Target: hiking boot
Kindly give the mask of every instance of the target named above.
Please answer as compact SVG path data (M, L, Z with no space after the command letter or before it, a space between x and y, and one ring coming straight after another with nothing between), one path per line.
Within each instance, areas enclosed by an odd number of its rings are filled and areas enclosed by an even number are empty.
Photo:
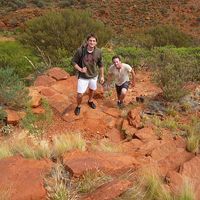
M97 108L95 107L97 106L93 103L95 102L92 102L88 101L88 105L93 109Z
M79 116L78 115L80 114L80 110L81 108L77 106L74 111L75 115Z
M117 105L120 109L123 108L124 108L124 106L123 102L119 101L117 101Z

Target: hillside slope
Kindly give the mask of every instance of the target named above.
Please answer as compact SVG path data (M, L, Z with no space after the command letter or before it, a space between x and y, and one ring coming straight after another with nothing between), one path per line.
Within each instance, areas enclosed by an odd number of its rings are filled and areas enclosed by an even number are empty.
M95 0L73 1L64 4L62 1L55 1L48 4L44 4L42 8L38 7L29 1L24 5L25 8L13 11L9 11L5 12L5 6L0 9L1 20L0 21L0 29L7 28L7 27L12 28L16 27L24 23L26 20L36 16L42 15L46 10L53 9L58 9L70 7L81 9L87 9L91 11L94 17L101 20L105 23L113 27L117 33L128 34L141 30L150 28L160 24L172 24L180 29L186 33L191 35L197 38L200 38L200 0L175 0L177 1L169 0L108 0L110 1L103 0L99 1Z

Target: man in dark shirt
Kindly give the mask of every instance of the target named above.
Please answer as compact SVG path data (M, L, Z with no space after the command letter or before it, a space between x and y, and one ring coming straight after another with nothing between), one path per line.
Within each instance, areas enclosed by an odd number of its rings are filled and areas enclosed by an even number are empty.
M77 49L77 50L72 60L73 65L78 72L78 76L77 95L77 105L74 111L75 115L79 115L80 113L82 98L83 95L86 91L88 87L89 89L89 94L88 105L95 110L96 106L92 100L94 95L94 92L97 88L98 71L100 71L100 83L102 84L104 81L104 69L102 61L102 54L100 49L96 47L97 43L97 37L93 34L91 34L87 36L87 38L86 45Z

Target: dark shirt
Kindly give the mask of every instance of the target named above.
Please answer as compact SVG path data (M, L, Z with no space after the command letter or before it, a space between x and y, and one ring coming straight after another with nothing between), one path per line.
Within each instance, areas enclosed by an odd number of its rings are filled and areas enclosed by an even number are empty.
M95 48L93 52L91 53L88 52L86 47L82 47L78 48L72 59L72 63L73 65L78 64L80 68L86 67L88 72L84 73L79 72L79 77L88 79L96 77L98 74L99 68L103 67L102 58L102 53L100 49L99 48Z

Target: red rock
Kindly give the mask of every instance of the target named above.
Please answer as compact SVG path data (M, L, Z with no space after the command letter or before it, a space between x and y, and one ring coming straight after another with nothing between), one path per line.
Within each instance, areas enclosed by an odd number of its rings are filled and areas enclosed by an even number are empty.
M182 150L174 153L172 153L169 155L158 162L159 170L160 173L164 178L169 171L178 170L183 163L189 160L193 157L194 157L194 154L188 152L183 149Z
M39 86L51 86L54 82L55 84L56 80L46 75L40 75L42 76L38 76L35 81L34 84L34 86L38 87Z
M18 124L18 123L25 115L25 113L23 112L16 111L8 109L5 110L7 114L7 120L8 124L13 124L14 125Z
M131 182L127 180L114 180L114 181L107 183L103 185L98 188L92 193L86 196L83 200L113 200L119 196L124 192L131 186Z
M137 151L139 153L143 155L147 155L145 156L149 155L150 156L153 150L163 144L162 143L160 140L153 140L149 142L143 142L143 143L139 148Z
M38 108L32 108L32 112L35 114L41 114L45 113L45 109L41 107L36 107Z
M174 140L175 144L177 148L186 148L187 144L186 143L186 139L180 136L176 136Z
M56 94L56 95L49 97L48 96L48 100L49 104L61 114L63 114L63 113L67 107L71 104L71 102L68 97L61 94Z
M170 188L173 193L177 195L180 194L181 190L182 190L184 181L184 177L182 175L175 171L169 171L166 177L166 179Z
M0 188L9 188L9 191L11 198L9 199L14 200L45 200L46 198L46 191L44 187L44 178L45 174L49 173L51 168L51 164L50 161L46 161L42 160L41 161L28 159L25 159L21 157L9 157L11 158L7 158L0 160L0 173L1 171L0 180Z
M157 147L152 151L151 155L154 160L161 160L165 158L167 156L171 154L172 154L177 151L175 143L172 141L168 142L167 142L158 147Z
M144 142L145 142L157 139L158 138L155 133L151 127L144 127L146 128L139 129L135 134L135 136Z
M112 141L112 142L116 142L117 143L121 141L122 140L122 136L119 130L115 128L113 128L104 135Z
M138 107L134 109L132 109L132 110L128 112L127 120L128 120L130 126L132 126L136 128L140 128L141 126L141 116L140 118L141 109L142 108Z
M58 67L56 67L49 69L47 72L48 76L49 76L57 80L57 81L60 80L64 80L68 78L70 76L65 70Z
M35 89L30 87L29 90L29 95L31 98L30 102L31 106L35 108L36 107L37 107L41 104L41 100L42 98L38 91Z
M73 76L71 76L65 80L58 81L51 86L51 88L60 93L69 97L75 96L77 91L77 77Z
M133 136L137 131L138 130L134 127L129 125L129 123L127 119L124 119L123 122L122 127L122 131L124 131L125 135L129 136Z
M200 156L197 156L193 158L187 162L184 163L180 171L181 175L188 177L190 179L197 184L200 184Z
M49 97L54 95L57 94L57 93L58 92L53 89L49 87L45 87L40 90L41 95Z
M96 152L86 152L75 151L68 153L64 154L63 158L63 162L66 167L72 172L73 176L77 177L81 175L85 172L89 170L99 170L109 172L114 172L120 170L120 171L131 168L135 168L138 164L138 162L131 156L121 153L116 153Z

